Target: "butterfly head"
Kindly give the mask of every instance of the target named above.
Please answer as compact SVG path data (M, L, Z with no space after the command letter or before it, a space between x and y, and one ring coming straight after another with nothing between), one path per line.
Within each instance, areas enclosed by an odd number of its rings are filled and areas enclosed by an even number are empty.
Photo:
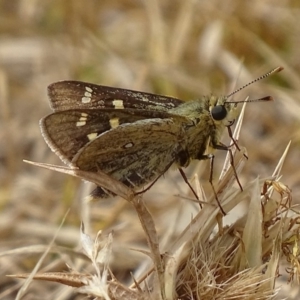
M235 101L228 101L229 98L241 90L250 85L256 82L269 76L274 73L279 72L284 68L278 67L259 77L234 91L227 96L223 97L219 97L211 96L209 103L209 110L212 118L217 125L223 124L225 126L231 126L234 122L237 115L237 104L246 102L269 101L274 99L269 96L253 100Z
M226 97L218 97L212 96L210 99L210 103L209 110L212 118L216 124L222 124L225 126L230 126L233 124L238 112L237 109L237 103L230 102L226 102L228 98Z

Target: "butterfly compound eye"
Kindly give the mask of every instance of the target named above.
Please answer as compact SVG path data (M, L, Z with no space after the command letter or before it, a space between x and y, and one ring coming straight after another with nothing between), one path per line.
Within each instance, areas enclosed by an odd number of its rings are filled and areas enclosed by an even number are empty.
M211 111L211 116L212 114L213 119L218 121L222 120L226 117L227 113L227 111L224 105L218 105L214 107L213 107Z

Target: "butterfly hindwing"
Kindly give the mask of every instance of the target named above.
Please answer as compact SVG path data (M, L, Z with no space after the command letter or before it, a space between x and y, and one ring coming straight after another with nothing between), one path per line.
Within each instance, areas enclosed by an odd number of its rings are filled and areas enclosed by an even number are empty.
M185 148L184 132L182 126L172 119L146 119L130 124L124 124L102 134L91 141L79 151L72 161L72 165L86 171L93 172L100 170L105 173L133 188L136 189L150 182L165 172L175 161L178 154ZM137 137L137 130L139 136Z

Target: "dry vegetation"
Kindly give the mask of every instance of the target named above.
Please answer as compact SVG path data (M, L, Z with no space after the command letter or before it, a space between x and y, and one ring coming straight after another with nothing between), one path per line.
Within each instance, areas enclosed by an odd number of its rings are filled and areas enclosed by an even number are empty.
M212 299L299 299L299 237L298 204L300 176L299 133L300 101L300 55L300 6L299 1L238 1L155 0L151 1L57 1L0 0L0 137L0 299L86 299L86 294L103 299ZM47 84L64 79L74 79L174 96L183 99L193 99L205 94L228 94L234 89L265 73L276 66L284 66L284 71L247 88L235 95L235 99L256 98L271 95L275 102L248 104L238 140L242 150L236 152L235 163L244 192L240 191L230 170L217 180L222 171L225 155L222 151L216 152L214 175L220 199L227 214L222 220L208 182L209 162L195 162L187 171L188 178L204 200L210 202L200 210L191 193L176 170L170 170L143 196L135 197L125 187L106 178L78 172L72 176L26 164L23 159L51 164L63 165L47 147L40 133L38 123L39 119L50 112L46 92ZM85 178L115 187L119 194L126 195L127 201L121 198L98 202L85 201L92 186L75 177ZM11 273L28 279L7 277ZM244 158L245 146L249 159ZM72 173L64 168L57 171Z

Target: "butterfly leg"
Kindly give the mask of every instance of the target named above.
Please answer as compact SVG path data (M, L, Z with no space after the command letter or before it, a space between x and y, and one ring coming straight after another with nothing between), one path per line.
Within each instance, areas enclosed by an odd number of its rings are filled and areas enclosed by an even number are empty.
M230 157L230 164L232 167L234 174L236 180L239 186L241 191L243 191L243 188L239 180L236 170L234 163L234 159L232 151L229 147L228 149ZM247 156L246 158L248 158Z
M218 196L213 183L213 176L214 160L214 155L212 154L208 155L205 156L207 157L205 158L210 159L210 169L209 182L211 186L216 200L219 207L221 211L224 216L226 215L226 213L221 205L220 201L219 200Z
M233 134L231 128L232 124L231 123L228 127L227 125L228 134L233 143L233 145L232 143L229 147L233 146L234 145L239 152L240 150L240 148L236 140L234 139Z
M230 146L228 147L222 144L218 144L220 145L215 145L214 148L220 150L225 150L229 152L230 158L230 164L233 170L235 178L239 186L241 191L243 191L243 189L238 177L235 166L234 165L234 159L232 151L230 148ZM212 178L212 170L211 172L211 180ZM233 139L232 136L231 138Z
M239 152L240 150L240 148L236 140L234 139L233 134L231 129L231 125L229 126L227 126L228 134L233 143L234 144L231 144L228 148L234 145ZM248 157L245 153L244 156L247 160L248 158Z
M179 167L178 169L181 175L185 182L189 187L196 198L199 202L200 207L202 208L202 203L201 205L200 200L197 194L189 182L186 176L186 175L182 169L182 168Z

